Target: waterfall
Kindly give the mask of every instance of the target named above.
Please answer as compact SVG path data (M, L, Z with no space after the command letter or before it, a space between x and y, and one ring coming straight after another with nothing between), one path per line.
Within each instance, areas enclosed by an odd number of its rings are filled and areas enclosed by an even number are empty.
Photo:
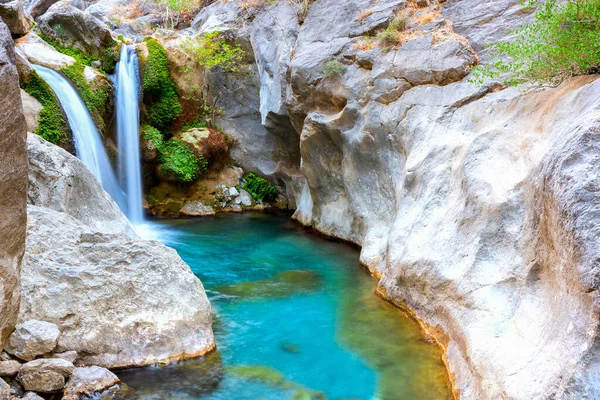
M68 80L59 73L51 69L38 65L34 65L35 70L52 88L66 114L68 122L73 134L77 156L82 161L98 180L103 188L107 191L122 209L125 205L124 196L105 149L100 135L88 110L75 89Z
M129 48L123 43L120 53L120 60L116 68L116 109L118 157L118 177L124 192L126 205L123 210L131 222L135 225L143 224L141 165L139 141L139 97L138 60L135 49Z

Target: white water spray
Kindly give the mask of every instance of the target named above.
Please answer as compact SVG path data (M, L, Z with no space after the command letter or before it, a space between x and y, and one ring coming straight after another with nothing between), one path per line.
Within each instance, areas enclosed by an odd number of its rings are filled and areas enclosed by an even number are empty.
M77 156L93 174L97 178L101 185L111 196L122 209L125 205L124 196L110 162L99 133L89 112L75 89L68 80L59 73L51 69L38 65L34 65L35 70L52 88L66 114L74 139Z
M125 194L126 204L123 211L134 225L140 225L144 223L142 201L141 164L139 141L139 87L138 60L135 49L129 48L123 43L120 54L120 60L116 67L116 100L117 142L119 154L118 161L118 177Z

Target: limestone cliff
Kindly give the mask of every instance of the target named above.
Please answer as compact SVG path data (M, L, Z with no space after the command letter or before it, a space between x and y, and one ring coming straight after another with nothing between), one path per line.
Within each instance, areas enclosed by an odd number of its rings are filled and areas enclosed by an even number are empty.
M597 345L599 313L598 280L600 250L598 221L600 217L599 84L595 76L575 79L555 89L520 91L491 83L480 87L468 82L470 69L486 57L485 43L506 39L509 30L531 17L517 2L504 0L481 3L474 0L406 3L398 0L316 0L305 15L297 16L287 1L241 10L234 2L218 2L204 9L193 24L195 32L226 31L253 52L258 76L226 76L213 81L211 90L223 93L217 102L226 112L220 125L240 141L237 159L255 169L267 166L259 160L271 159L270 178L276 180L297 203L295 219L324 233L362 245L361 260L380 280L379 292L394 302L412 309L444 347L455 390L464 399L597 398L600 394ZM369 38L386 27L398 10L406 6L416 9L401 46L374 46ZM287 166L276 178L277 164Z
M8 29L4 23L0 20L0 86L3 92L0 102L0 168L0 325L0 349L4 343L7 337L14 328L17 319L20 297L19 291L21 262L25 245L27 178L26 124L21 107L19 80L15 63L14 45Z

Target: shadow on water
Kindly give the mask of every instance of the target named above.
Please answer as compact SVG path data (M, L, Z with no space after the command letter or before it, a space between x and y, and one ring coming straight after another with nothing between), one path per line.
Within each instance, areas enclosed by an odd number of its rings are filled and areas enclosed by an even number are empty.
M376 282L359 266L359 252L350 246L325 240L309 233L290 222L288 214L247 213L206 218L157 222L156 231L160 240L175 248L204 284L214 309L214 330L219 351L204 358L161 367L152 367L119 372L132 399L267 399L362 399L367 400L450 399L450 394L440 349L425 339L417 323L375 296Z

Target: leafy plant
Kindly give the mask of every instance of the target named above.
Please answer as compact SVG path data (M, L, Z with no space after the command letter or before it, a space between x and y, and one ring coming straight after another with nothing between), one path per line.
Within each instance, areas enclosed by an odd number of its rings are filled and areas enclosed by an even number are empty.
M25 79L21 85L22 89L41 103L43 107L40 112L39 119L39 125L34 133L54 144L58 144L66 139L68 130L68 124L59 102L51 88L34 70L30 75Z
M160 149L163 143L163 136L160 131L153 127L149 125L142 125L140 132L142 136L145 140L151 140L154 145L155 149Z
M200 65L206 68L213 68L218 66L230 72L239 72L245 54L242 48L238 45L232 45L226 42L221 36L221 32L215 31L198 36L194 39L189 38L182 43L181 47Z
M166 130L182 111L182 109L177 92L177 88L169 73L167 55L165 50L155 39L146 39L148 54L143 71L143 83L144 101L147 106L147 116L151 125L162 131Z
M387 28L377 34L377 38L385 44L389 46L393 46L403 42L404 38L404 32L407 26L410 16L409 12L406 10L400 10L394 17L390 22Z
M249 192L252 197L255 201L265 201L270 202L275 200L279 194L278 190L275 187L271 186L267 180L252 173L249 173L244 179L243 189Z
M103 132L106 128L103 116L106 110L111 97L111 93L107 87L101 87L93 88L84 76L85 65L79 62L77 62L69 66L63 67L61 70L66 77L73 83L99 129Z
M347 72L347 67L335 60L331 60L327 62L326 62L324 66L324 70L323 72L325 76L329 77L340 76Z
M510 32L517 37L512 41L492 44L491 56L499 58L494 63L475 67L473 82L480 83L487 78L497 78L502 76L507 85L516 85L528 82L555 85L572 76L598 72L600 68L600 0L571 0L565 1L549 0L539 5L533 23ZM530 7L536 4L538 0L531 0L524 5Z
M190 182L206 172L207 168L207 164L203 157L198 157L183 143L173 138L162 143L158 149L159 153L158 160L164 173L171 174L179 180L183 182Z

